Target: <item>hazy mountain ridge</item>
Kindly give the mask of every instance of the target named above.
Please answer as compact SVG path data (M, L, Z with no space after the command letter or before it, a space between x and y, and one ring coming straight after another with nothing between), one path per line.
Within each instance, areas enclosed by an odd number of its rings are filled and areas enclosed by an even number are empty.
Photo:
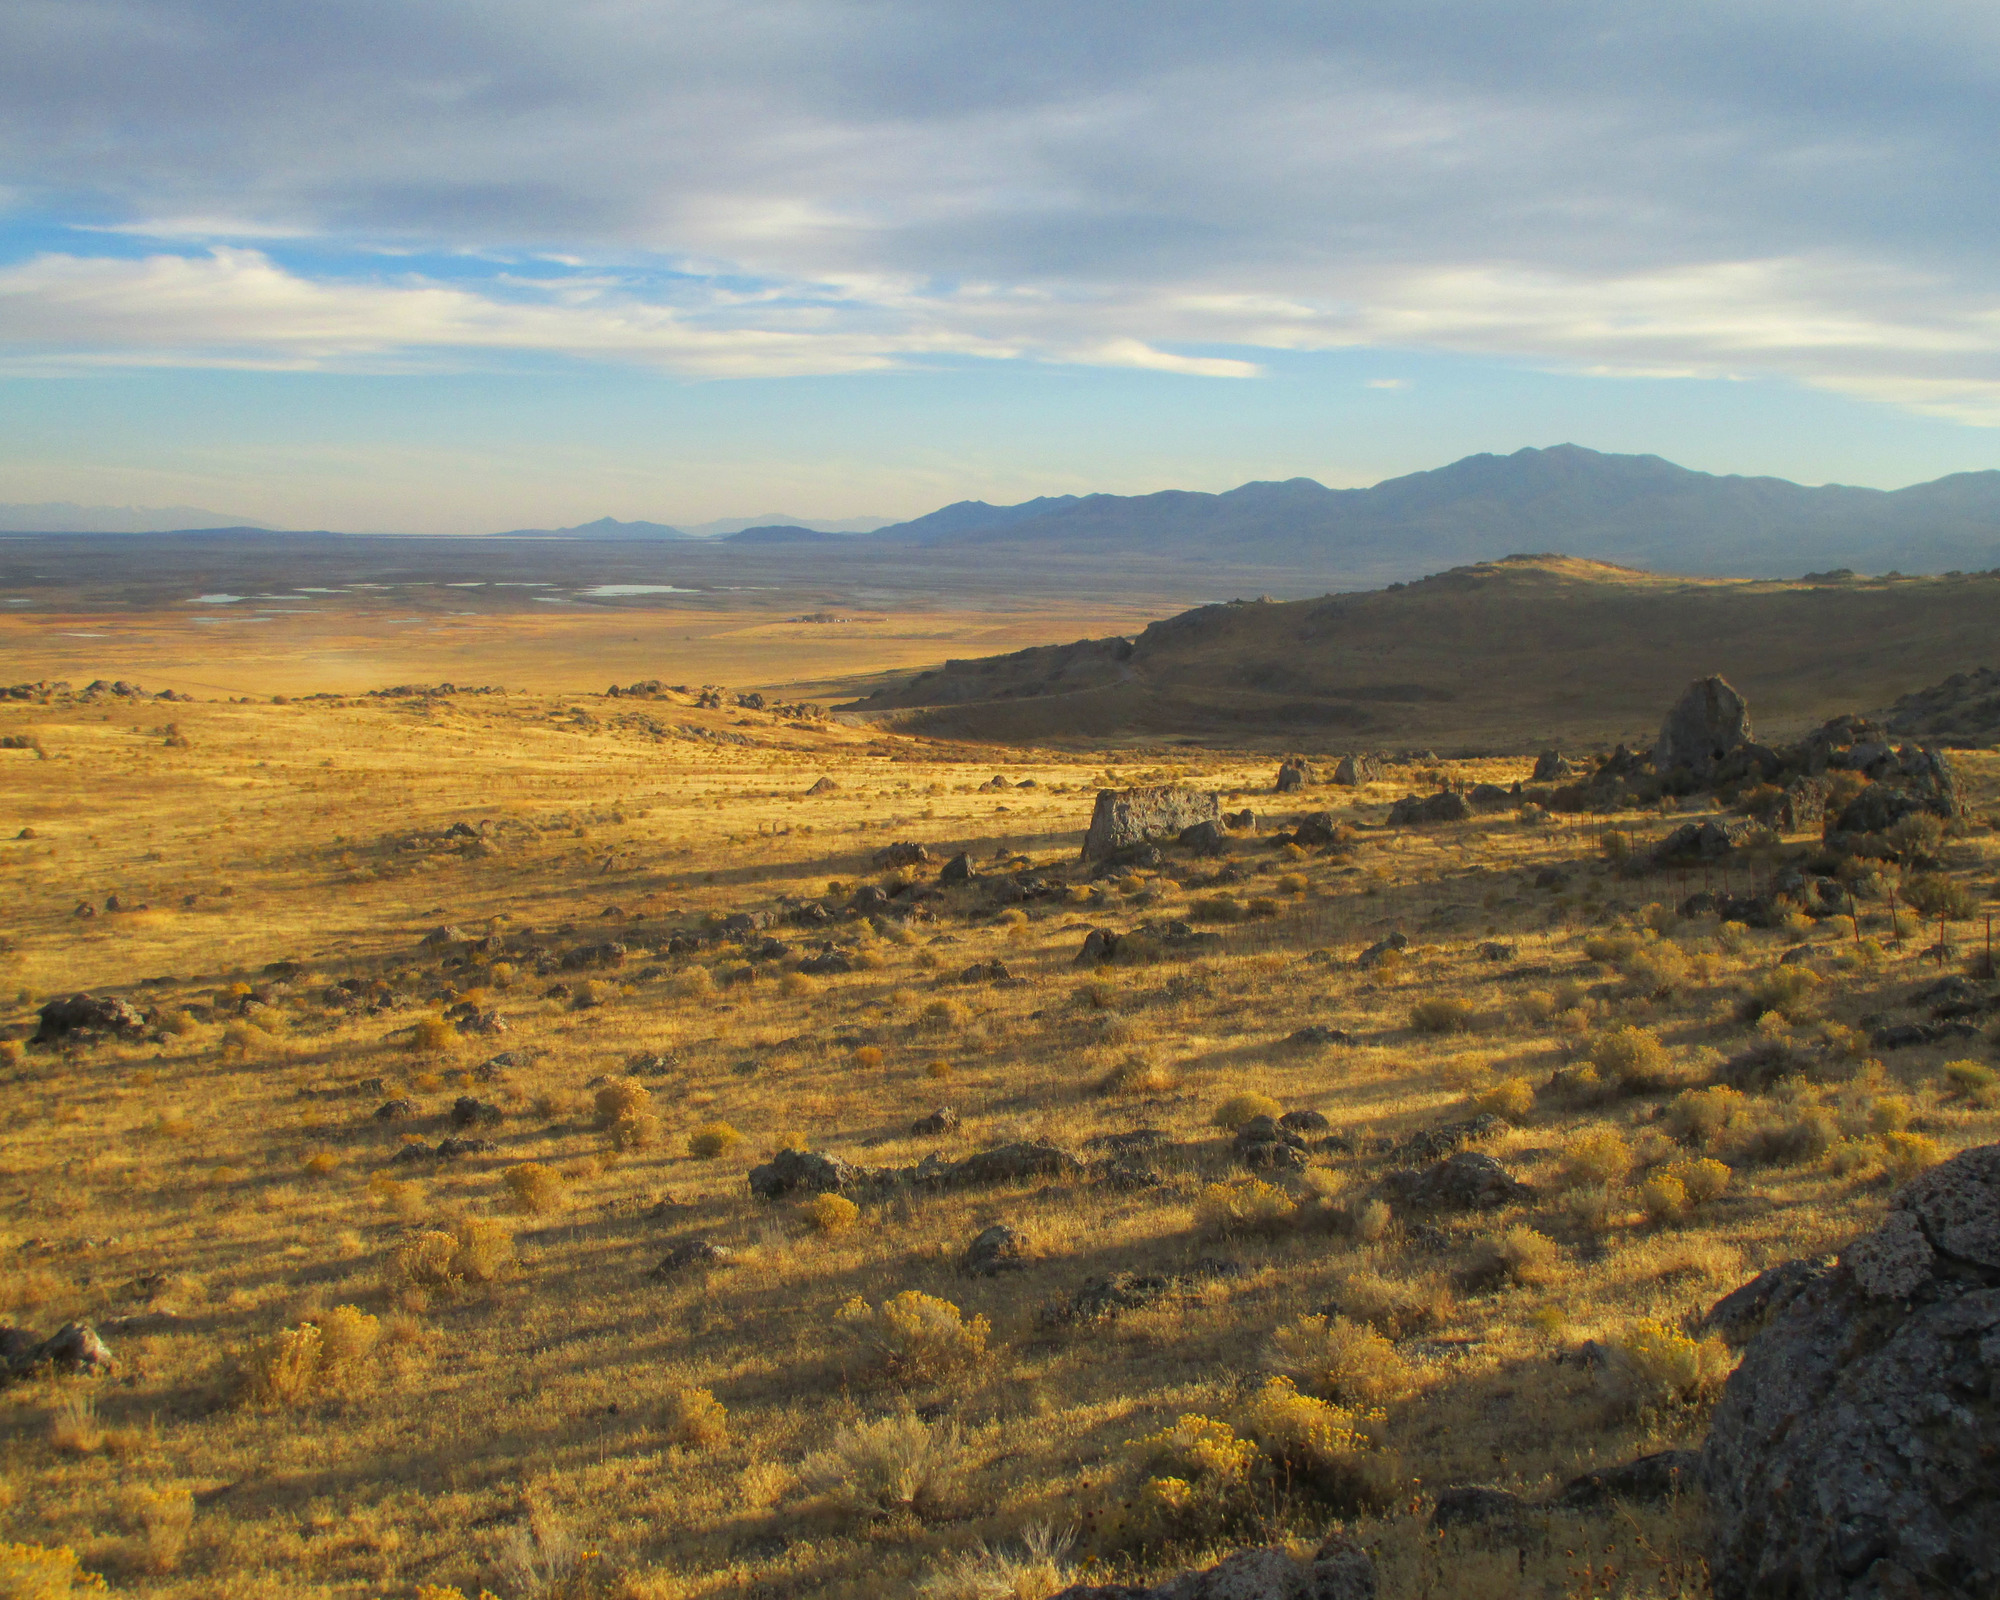
M46 502L38 503L0 503L0 532L65 533L155 533L198 528L265 527L238 514L188 506L116 506L88 505L71 502Z
M1963 473L1893 491L1699 473L1653 456L1611 455L1562 444L1500 456L1484 454L1361 489L1333 490L1307 478L1250 483L1220 494L1173 490L1141 496L1090 495L994 508L969 501L881 531L876 537L922 544L1043 544L1195 556L1225 547L1236 560L1370 566L1388 557L1408 571L1501 555L1511 550L1561 548L1583 557L1671 571L1770 576L1821 566L1932 571L2000 565L2000 472Z

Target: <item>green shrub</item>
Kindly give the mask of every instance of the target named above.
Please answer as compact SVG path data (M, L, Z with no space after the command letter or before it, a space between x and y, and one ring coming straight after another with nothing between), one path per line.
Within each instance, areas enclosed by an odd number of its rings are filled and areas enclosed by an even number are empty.
M1919 874L1906 879L1903 885L1903 898L1912 909L1928 919L1967 920L1974 915L1977 902L1964 885L1952 879L1933 874Z

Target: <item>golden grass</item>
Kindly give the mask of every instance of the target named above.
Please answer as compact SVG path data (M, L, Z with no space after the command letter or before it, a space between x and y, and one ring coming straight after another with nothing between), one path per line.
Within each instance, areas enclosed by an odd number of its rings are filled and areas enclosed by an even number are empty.
M1549 1561L1425 1534L1429 1490L1487 1480L1540 1496L1581 1470L1697 1438L1722 1359L1684 1321L1761 1266L1833 1246L1878 1215L1897 1176L1996 1136L1996 1078L1962 1043L1870 1057L1860 1017L1899 1006L1940 972L1876 905L1804 934L1819 982L1788 996L1769 980L1797 936L1678 918L1679 880L1620 878L1583 823L1493 818L1408 834L1363 830L1343 856L1237 847L1238 901L1274 898L1277 914L1221 923L1195 953L1081 973L1071 962L1089 927L1182 920L1218 863L1180 858L1107 886L1068 871L1098 784L1193 779L1267 810L1268 762L1175 749L1134 759L952 749L855 730L675 706L671 716L756 743L656 737L597 696L479 701L175 705L186 750L131 732L152 715L70 705L6 710L52 757L0 762L0 862L10 893L6 1028L19 1039L47 995L102 988L161 1014L146 1039L12 1053L0 1307L23 1327L91 1319L119 1358L118 1382L36 1377L0 1392L11 1536L148 1597L413 1596L421 1585L510 1594L561 1558L611 1596L878 1595L1009 1571L1159 1577L1200 1553L1160 1539L1212 1516L1222 1543L1313 1537L1340 1515L1379 1553L1385 1596L1565 1594L1570 1565L1648 1574L1646 1593L1697 1595L1698 1507L1637 1512L1632 1523L1545 1514ZM852 1195L851 1226L815 1223L810 1199L754 1200L745 1173L787 1145L881 1167L1040 1138L1069 1146L1145 1126L1169 1138L1141 1183L1082 1177ZM1031 866L1070 888L1002 920L980 890L946 890L910 921L787 923L787 905L875 881L873 851L895 838ZM1476 1144L1537 1190L1496 1217L1437 1218L1425 1235L1372 1196L1396 1144L1478 1107L1505 1118ZM1304 1174L1242 1172L1217 1108L1247 1095L1331 1121ZM1041 1315L1121 1272L1168 1280L1155 1299L1090 1321ZM965 1245L996 1220L1035 1239L1031 1263L989 1279L960 1272ZM1993 881L1993 835L1947 837L1938 870L1977 888ZM1191 1424L1175 1469L1147 1444L1202 1418L1255 1455L1229 1490L1222 1433ZM669 1248L703 1236L732 1254L663 1279L651 1275ZM1373 822L1398 782L1306 801ZM1614 1380L1551 1357L1588 1339L1623 1352ZM850 971L778 978L826 940L853 951ZM1393 972L1350 963L1393 927L1411 941ZM1460 1005L1472 1032L1411 1026L1428 1000ZM448 1017L450 1050L412 1051L409 1029ZM1723 1077L1752 1048L1804 1067ZM1994 762L1965 758L1977 808L1992 805ZM909 1129L946 1102L963 1120L944 1140ZM745 939L718 931L739 910L780 916ZM496 1107L498 1123L451 1125L461 1096ZM1287 1044L1307 1024L1339 1026L1353 1044ZM441 837L458 820L498 843L487 855ZM446 1136L492 1139L493 1151L430 1155ZM1523 767L1496 760L1455 774L1511 782ZM1533 870L1561 862L1568 887L1537 889ZM1009 982L960 978L1000 958Z

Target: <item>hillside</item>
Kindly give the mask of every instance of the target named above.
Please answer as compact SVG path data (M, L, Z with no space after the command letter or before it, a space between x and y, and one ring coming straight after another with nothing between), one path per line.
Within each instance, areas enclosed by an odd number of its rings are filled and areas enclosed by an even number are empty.
M1986 660L2000 576L1764 582L1672 579L1561 556L1523 556L1451 570L1406 586L1292 602L1238 601L1198 608L1150 625L1133 640L1096 640L947 665L858 701L851 709L918 731L1015 743L1160 738L1466 748L1521 752L1555 741L1649 740L1657 729L1663 686L1720 671L1740 687L1773 732L1847 710L1882 706L1909 689Z
M1498 456L1483 454L1362 489L1332 490L1309 478L1250 483L1221 494L1170 491L1140 496L1066 496L1002 508L967 501L884 530L877 536L928 546L966 542L1197 557L1226 549L1232 560L1338 567L1387 579L1520 549L1558 547L1580 556L1667 571L1767 577L1810 566L1935 572L2000 564L2000 472L1960 474L1894 491L1838 486L1806 487L1778 478L1709 475L1651 456L1612 455L1565 445Z

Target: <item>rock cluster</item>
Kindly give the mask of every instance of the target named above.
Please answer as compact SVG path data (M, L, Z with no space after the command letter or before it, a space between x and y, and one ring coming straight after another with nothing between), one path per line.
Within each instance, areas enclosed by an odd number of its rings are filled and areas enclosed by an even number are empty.
M849 1194L908 1186L983 1186L1032 1178L1081 1174L1085 1165L1074 1153L1047 1141L1022 1141L974 1153L954 1162L934 1153L910 1168L863 1168L826 1153L784 1149L769 1162L752 1168L747 1180L753 1195L775 1200L792 1195L831 1192Z
M1711 1563L1717 1600L1796 1595L1835 1600L1925 1595L1966 1599L2000 1593L2000 1282L2000 1144L1966 1151L1915 1179L1896 1194L1882 1227L1853 1241L1834 1263L1794 1264L1753 1281L1710 1311L1712 1325L1755 1332L1716 1409L1701 1468L1713 1513Z
M37 1044L49 1044L73 1039L81 1041L106 1035L131 1036L143 1031L147 1023L144 1014L124 1000L80 993L48 1002L39 1009L37 1029L29 1042Z
M114 1362L110 1349L89 1323L68 1323L45 1340L27 1330L0 1325L0 1377L19 1378L43 1369L72 1374L98 1374L109 1370Z

